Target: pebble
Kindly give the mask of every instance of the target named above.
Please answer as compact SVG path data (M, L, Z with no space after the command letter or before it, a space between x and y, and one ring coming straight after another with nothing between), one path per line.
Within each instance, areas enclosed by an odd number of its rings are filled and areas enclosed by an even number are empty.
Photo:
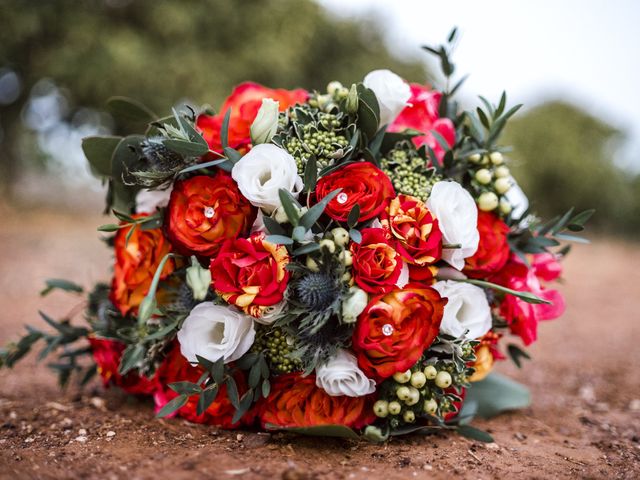
M78 434L81 436L86 436L87 434L87 430L83 428L81 428L80 430L79 428Z
M83 435L79 435L73 440L80 443L85 443L88 439L87 437Z
M115 436L116 434L117 433L113 431L109 431L106 433L106 437L109 438L111 438Z
M633 399L629 404L629 410L634 411L640 411L640 399Z

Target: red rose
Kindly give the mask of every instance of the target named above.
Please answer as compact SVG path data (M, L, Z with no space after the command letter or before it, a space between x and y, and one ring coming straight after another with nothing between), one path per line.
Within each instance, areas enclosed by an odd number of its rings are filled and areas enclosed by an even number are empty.
M500 313L507 322L512 333L521 337L525 345L533 343L537 337L537 326L539 321L554 319L562 315L565 308L564 300L562 296L557 290L547 289L542 286L539 279L536 275L536 263L541 262L547 262L548 256L531 255L531 268L527 267L518 257L512 255L503 269L490 279L493 282L514 290L530 292L539 297L552 303L550 304L530 304L512 295L505 295L499 306Z
M437 157L441 160L445 152L430 130L435 130L445 139L449 146L453 146L455 142L455 128L452 121L447 118L440 118L439 109L442 94L419 84L410 84L412 94L407 105L393 123L389 126L388 131L393 132L400 132L407 129L415 129L425 134L411 138L417 147L425 144L433 149Z
M510 248L507 241L507 235L509 231L509 227L496 214L489 212L479 211L477 224L479 233L479 242L478 249L472 257L467 257L464 269L465 274L473 278L485 278L498 271L505 265L509 257L510 252Z
M400 275L402 267L402 262L398 253L389 243L389 238L382 228L368 228L361 231L362 239L360 244L352 242L350 248L353 258L352 270L355 282L365 291L373 294L385 293L393 289Z
M242 425L250 425L254 419L254 414L252 410L246 413L237 424L233 424L232 420L235 410L228 397L226 384L223 384L219 390L215 400L202 415L197 415L197 406L199 399L198 395L191 396L186 404L177 411L177 415L191 422L215 425L226 429L237 428ZM198 366L193 366L181 355L179 345L176 343L167 356L158 371L158 376L162 386L154 395L156 406L156 411L160 410L163 406L177 396L179 395L167 386L171 383L185 381L194 383L198 381L204 371ZM240 397L247 391L246 381L242 373L234 374Z
M213 256L225 240L235 238L248 232L255 218L255 211L250 204L241 194L236 184L228 174L221 171L214 176L197 176L184 180L175 182L167 210L167 233L174 246L182 253L203 256Z
M254 317L259 318L265 307L273 305L281 301L287 286L289 273L285 268L290 261L286 247L266 242L263 233L255 233L248 239L241 238L227 240L215 258L211 260L210 268L212 279L212 284L218 294L229 303L235 305Z
M343 222L347 221L348 215L351 210L356 204L360 206L359 222L375 218L384 208L387 201L394 196L394 190L390 180L386 174L369 162L359 162L348 164L319 179L316 188L316 196L319 201L336 189L341 188L341 192L329 202L325 211L329 216L335 220Z
M358 318L353 335L353 348L358 358L358 364L367 376L378 381L384 380L397 372L405 371L415 364L437 336L447 300L441 297L433 288L408 286L401 290L396 290L384 295L374 297L364 311Z
M419 265L425 265L434 263L441 258L442 248L442 235L438 226L438 221L431 213L423 202L416 198L408 195L400 194L390 202L381 215L381 222L383 226L397 241L397 250L408 263Z
M148 292L155 272L164 256L171 251L171 245L164 236L161 228L144 230L140 227L127 227L119 229L115 237L114 245L115 263L110 295L110 299L123 315L136 310ZM168 276L174 269L174 262L170 260L165 263L162 273L161 278ZM135 229L127 241L127 235L131 228ZM141 218L147 216L135 214L133 218Z
M98 373L102 378L105 387L111 384L121 388L126 392L130 394L141 395L149 395L159 388L159 383L156 375L152 380L129 371L124 377L118 372L122 355L125 348L124 344L120 342L112 340L96 338L95 336L89 336L88 340L90 344L94 360L96 364Z
M284 427L305 427L323 425L343 425L353 428L361 428L372 423L376 418L372 408L373 399L372 395L362 397L330 396L323 390L316 386L315 375L303 376L299 373L291 373L279 376L272 380L271 392L267 399L261 401L257 409L259 418L264 429L269 424Z
M219 114L215 115L200 115L197 120L197 126L212 150L220 152L222 148L220 136L223 121L228 109L231 108L228 135L229 146L244 152L250 147L251 140L250 135L250 129L264 98L270 98L279 102L279 110L283 111L296 104L303 103L307 100L309 94L305 90L299 89L290 91L282 89L271 89L252 82L245 82L235 87L232 93L223 104Z

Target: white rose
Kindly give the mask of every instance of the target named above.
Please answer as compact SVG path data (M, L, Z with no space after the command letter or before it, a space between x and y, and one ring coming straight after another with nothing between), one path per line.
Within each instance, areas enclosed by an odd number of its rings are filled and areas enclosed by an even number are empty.
M241 192L249 201L253 205L264 209L266 213L271 214L281 203L278 192L280 188L287 190L296 198L303 187L303 182L298 174L295 159L286 151L272 144L261 144L254 147L235 164L232 170L232 178L236 181Z
M269 98L264 98L262 102L261 106L250 128L251 138L254 145L266 143L270 142L277 130L278 125L279 107L279 102Z
M345 323L354 323L358 317L366 307L368 303L368 294L363 290L355 286L349 288L348 296L342 303L342 318Z
M144 189L139 191L136 195L135 201L136 207L136 213L141 214L151 214L155 213L157 209L165 207L168 205L172 189L172 187L164 190L154 190Z
M356 357L345 350L341 349L327 362L316 368L316 385L321 388L328 394L332 396L344 396L357 397L367 395L374 392L376 384L374 380L369 379L358 367Z
M411 91L409 85L400 77L389 70L375 70L366 75L363 81L364 85L373 91L377 98L380 110L380 126L388 125L394 121L407 104L411 96Z
M444 260L456 269L461 270L464 266L464 259L473 255L478 248L479 236L477 225L477 207L471 195L457 182L449 181L442 181L435 184L427 201L427 207L436 217L443 236L443 242L452 245L460 245L460 248L444 249L442 255Z
M194 307L185 320L177 335L182 355L191 363L197 363L196 354L212 362L216 362L221 358L227 363L237 360L249 350L255 340L255 331L253 321L251 317L229 307L216 305L211 302L203 302Z
M490 307L483 289L467 283L448 280L435 283L432 287L439 292L442 297L448 298L440 328L440 332L450 335L457 338L464 334L467 329L466 338L473 340L481 337L491 329L492 321Z

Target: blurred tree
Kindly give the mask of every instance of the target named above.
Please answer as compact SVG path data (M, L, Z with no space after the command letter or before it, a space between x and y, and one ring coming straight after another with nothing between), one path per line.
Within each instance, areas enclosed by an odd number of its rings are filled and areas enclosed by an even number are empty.
M286 87L324 88L328 81L338 79L346 84L358 80L374 68L389 68L406 77L418 81L427 78L423 63L399 61L385 48L379 30L374 25L333 18L310 0L162 0L52 0L32 2L0 1L0 68L8 68L19 75L22 85L21 94L8 105L0 105L0 184L10 185L21 165L18 147L23 129L19 120L34 85L42 78L49 78L66 92L70 104L69 115L78 107L103 108L108 97L116 94L138 98L158 113L165 113L171 105L185 99L196 104L209 103L216 107L235 83L250 79L271 86Z
M608 124L569 104L557 101L543 104L517 117L508 124L503 143L513 146L513 172L524 190L535 202L532 206L534 210L546 217L563 213L567 206L575 206L578 211L594 207L597 211L592 224L629 234L640 231L640 218L637 214L640 206L640 180L620 170L613 162L615 148L622 139L622 133Z

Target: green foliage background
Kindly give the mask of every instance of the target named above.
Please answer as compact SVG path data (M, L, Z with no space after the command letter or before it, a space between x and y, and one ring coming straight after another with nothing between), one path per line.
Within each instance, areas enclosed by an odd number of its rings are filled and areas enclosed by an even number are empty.
M51 78L64 93L70 105L69 119L79 107L103 109L106 99L115 94L137 98L158 112L166 112L169 106L187 100L195 104L208 103L216 107L236 83L249 79L274 87L324 88L329 80L339 79L346 84L359 80L373 68L390 68L411 81L426 81L427 73L424 62L399 60L383 44L381 26L367 21L352 21L333 18L311 0L67 0L30 1L0 0L0 67L17 71L22 81L22 94L10 105L0 105L0 194L4 199L27 166L42 168L42 155L35 146L34 137L22 124L21 116L32 87L43 78ZM595 207L598 211L592 222L601 227L632 235L640 234L640 178L621 171L613 164L614 145L622 139L621 132L574 106L553 101L518 115L507 129L505 143L513 144L514 172L535 204L535 209L546 215L558 214L573 204L579 210ZM128 126L115 124L116 132Z

